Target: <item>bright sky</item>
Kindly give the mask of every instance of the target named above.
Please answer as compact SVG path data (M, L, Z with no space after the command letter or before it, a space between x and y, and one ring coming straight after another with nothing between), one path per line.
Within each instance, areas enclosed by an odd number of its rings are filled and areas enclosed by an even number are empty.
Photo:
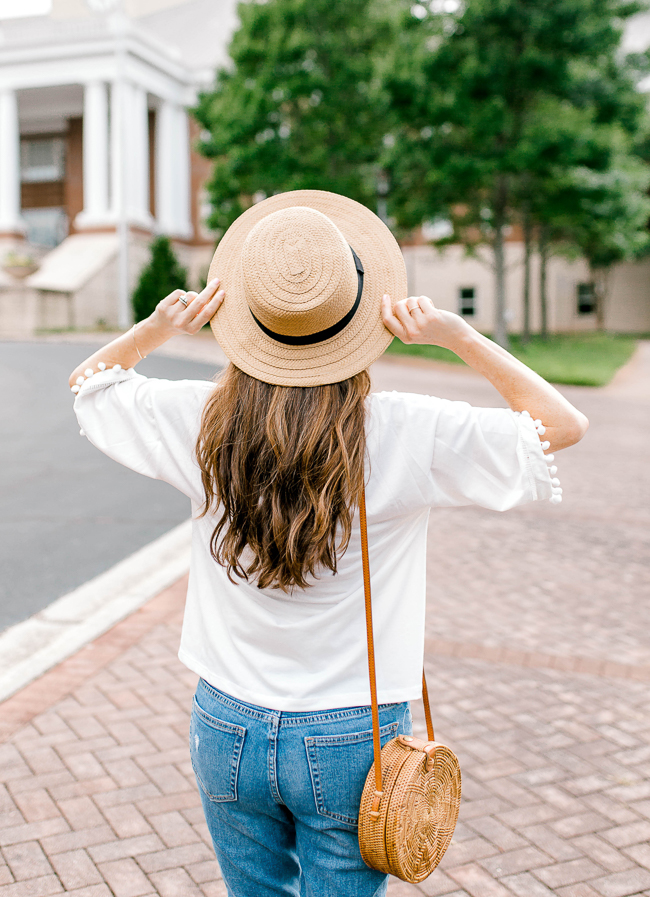
M3 19L36 15L43 15L49 13L51 9L52 0L0 0L0 19Z

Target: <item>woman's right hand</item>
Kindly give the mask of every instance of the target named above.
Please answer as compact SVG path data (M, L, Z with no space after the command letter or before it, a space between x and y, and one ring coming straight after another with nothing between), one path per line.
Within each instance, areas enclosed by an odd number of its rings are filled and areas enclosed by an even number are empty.
M382 303L382 321L387 328L405 344L425 344L441 346L455 352L455 347L472 329L463 318L452 312L436 308L432 301L427 296L411 297L397 302L393 308L390 296L385 294Z

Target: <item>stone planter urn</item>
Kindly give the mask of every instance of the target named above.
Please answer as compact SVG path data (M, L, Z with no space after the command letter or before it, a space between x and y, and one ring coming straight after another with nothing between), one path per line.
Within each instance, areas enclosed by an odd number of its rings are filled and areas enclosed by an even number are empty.
M3 267L4 271L15 278L23 279L36 271L38 266L32 264L32 265L17 266L9 265L4 265Z
M23 279L36 271L38 266L30 256L23 256L13 253L9 253L5 258L2 265L4 271L14 278Z

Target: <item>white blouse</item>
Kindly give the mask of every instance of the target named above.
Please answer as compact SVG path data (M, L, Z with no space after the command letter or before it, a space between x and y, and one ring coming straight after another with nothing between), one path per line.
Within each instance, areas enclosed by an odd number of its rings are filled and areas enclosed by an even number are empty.
M74 406L82 431L99 450L131 469L174 486L191 499L193 518L191 566L179 657L184 664L216 688L241 700L277 710L305 711L369 704L361 546L357 516L350 543L335 575L327 571L290 595L243 581L231 584L224 569L210 557L209 541L216 522L212 516L196 519L203 500L200 472L194 454L203 406L216 386L210 381L171 381L147 378L133 371L117 369L91 375L80 386ZM420 697L424 642L427 524L431 508L470 505L501 511L538 499L561 500L561 490L540 437L545 429L526 414L421 395L383 392L368 398L366 496L379 703L399 702Z

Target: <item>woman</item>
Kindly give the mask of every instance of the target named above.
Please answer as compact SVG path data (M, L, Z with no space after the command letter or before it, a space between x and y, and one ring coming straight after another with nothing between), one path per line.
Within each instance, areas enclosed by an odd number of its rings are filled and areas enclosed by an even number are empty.
M408 701L420 696L424 635L426 529L431 507L474 504L501 511L536 498L562 501L550 451L573 445L584 435L588 421L549 384L452 313L438 310L428 297L406 297L406 277L400 250L385 225L365 208L343 197L317 191L298 191L268 198L243 214L220 241L210 272L211 281L201 293L173 291L148 319L83 362L70 378L81 429L100 450L138 472L170 482L193 500L192 561L179 659L201 677L193 705L189 745L206 817L229 894L239 897L290 895L368 897L385 893L388 877L363 865L357 839L358 808L363 783L373 761L358 508L365 482L382 743L412 728ZM371 394L367 368L386 348L394 334L406 341L449 347L496 387L511 408L486 409L426 396L391 393ZM134 372L138 361L177 333L196 333L207 321L232 363L218 383L148 379Z

